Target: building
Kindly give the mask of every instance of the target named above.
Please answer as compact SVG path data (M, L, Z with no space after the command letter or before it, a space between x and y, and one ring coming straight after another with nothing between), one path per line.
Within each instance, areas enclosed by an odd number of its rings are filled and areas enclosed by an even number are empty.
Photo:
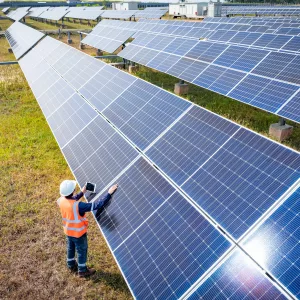
M115 10L138 10L138 3L136 2L121 2L117 3L114 3Z
M221 14L222 6L221 2L188 2L183 1L178 3L169 4L169 15L185 17L189 18L202 17L208 16L215 17L221 17Z

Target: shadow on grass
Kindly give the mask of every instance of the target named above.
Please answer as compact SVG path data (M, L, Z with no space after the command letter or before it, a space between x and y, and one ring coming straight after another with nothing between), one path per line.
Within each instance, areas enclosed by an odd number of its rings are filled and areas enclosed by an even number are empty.
M96 271L96 272L92 277L88 278L95 283L99 283L101 282L109 286L115 290L116 291L118 291L126 293L130 293L126 284L126 283L121 274L104 272L102 271Z

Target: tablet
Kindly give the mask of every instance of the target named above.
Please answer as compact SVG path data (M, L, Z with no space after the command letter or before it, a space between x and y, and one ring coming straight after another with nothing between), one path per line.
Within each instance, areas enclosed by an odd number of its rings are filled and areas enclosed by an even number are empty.
M88 182L86 184L86 190L91 192L94 193L95 193L96 189L96 184Z

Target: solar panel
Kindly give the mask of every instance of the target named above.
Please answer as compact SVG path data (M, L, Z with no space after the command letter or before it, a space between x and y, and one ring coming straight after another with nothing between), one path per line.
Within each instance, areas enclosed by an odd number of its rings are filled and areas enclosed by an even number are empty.
M124 58L150 67L208 89L260 108L273 113L280 114L280 110L299 89L298 65L300 61L297 55L272 51L205 41L200 41L171 37L152 34L140 34L118 55ZM290 105L285 108L291 110L290 115L285 110L285 116L292 116L295 122L299 118L291 111L298 110ZM248 37L244 35L240 43ZM251 43L257 40L256 36Z
M246 233L253 228L278 200L299 178L299 154L227 120L144 81L88 56L81 52L49 37L47 37L19 61L70 167L80 186L89 180L97 183L97 195L92 199L97 199L114 182L118 182L120 188L108 206L97 212L95 216L115 258L134 296L138 299L176 299L193 293L209 277L214 279L214 271L227 263L227 258L238 238L247 237ZM262 273L256 281L264 287L267 300L278 296L278 279L272 282ZM74 109L69 118L63 118L66 107L71 104ZM239 274L240 286L248 282ZM260 295L251 289L246 295ZM107 102L102 100L103 94L110 97ZM260 264L251 264L256 271ZM228 231L232 237L223 234ZM62 89L64 81L67 88ZM187 67L192 68L194 62Z
M50 7L50 9L41 13L38 17L39 18L53 20L58 21L62 19L68 12L69 7L54 7L52 10Z
M41 39L44 35L44 34L40 32L18 22L14 22L5 32L5 35L16 58L17 59L18 59L23 55Z
M269 272L276 278L298 299L300 295L299 284L299 274L300 266L299 253L300 249L299 242L299 226L300 222L299 211L300 189L298 188L273 214L264 221L261 225L243 244L244 249ZM268 244L264 242L268 240Z
M5 13L9 11L10 7L6 7L2 9L2 12Z
M189 295L188 300L207 299L215 300L220 299L266 299L264 300L273 299L289 299L286 295L272 284L270 280L265 276L261 272L249 257L239 250L237 248L230 257L208 278L197 287L193 294Z
M18 7L18 9L14 11L10 11L7 15L7 17L8 17L13 20L16 21L18 21L24 18L28 13L28 11L24 9L20 10Z
M103 18L122 19L129 19L137 12L134 10L105 10L103 14L100 16Z
M49 6L44 7L46 6L42 7L34 7L29 10L28 16L31 17L38 17L39 15L45 11L46 11L51 7Z
M294 168L299 160L296 153L286 150L287 163L283 164L273 154L279 146L267 140L262 141L260 137L255 136L231 123L209 113L197 107L193 107L184 117L148 150L147 154L156 165L160 168L177 184L181 186L193 199L234 237L239 238L278 198L297 178L298 172L292 174L280 184L278 176L289 172L290 167ZM283 174L277 173L277 169L282 169ZM248 188L244 188L248 182Z
M83 44L86 44L98 49L100 49L110 53L112 53L115 51L132 36L135 32L133 31L116 29L112 28L102 27L100 22L95 28L94 28L92 32L87 35L82 41Z
M119 263L131 287L136 299L179 299L182 294L223 255L230 246L229 242L177 192L170 197L161 195L154 197L160 206L152 213L144 222L125 239L117 247L113 247L113 252ZM144 166L145 162L140 159L129 172L120 178L124 188L123 193L128 193L133 183L132 176L138 180L144 187L145 175L160 186L165 183L160 179L154 177L149 167ZM150 186L149 191L144 194L135 193L132 200L144 207L148 202L150 206L154 205L151 194L157 194L154 186ZM101 224L105 229L104 233L109 239L118 232L108 230L119 221L105 218ZM114 211L130 210L132 204L121 205L114 209L109 207L107 212ZM160 193L165 192L161 188ZM121 222L126 224L128 220ZM149 284L143 284L144 280Z
M100 9L103 7L96 7L96 9L88 8L85 9L84 7L75 7L66 14L65 17L68 18L80 19L89 20L95 20L101 16L101 15L105 12Z
M132 85L124 92L110 105L102 113L136 145L141 149L145 149L152 142L188 108L191 104L180 99L163 90L151 87L142 80L137 79L133 85Z

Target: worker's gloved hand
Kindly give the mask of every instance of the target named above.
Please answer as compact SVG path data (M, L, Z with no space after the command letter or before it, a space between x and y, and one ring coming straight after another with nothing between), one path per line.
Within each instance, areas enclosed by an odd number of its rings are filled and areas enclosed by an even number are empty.
M81 190L83 192L81 193L86 193L87 189L86 191L86 185L84 185Z
M108 191L109 194L111 195L117 190L118 186L118 184L116 184L111 187L110 188Z

